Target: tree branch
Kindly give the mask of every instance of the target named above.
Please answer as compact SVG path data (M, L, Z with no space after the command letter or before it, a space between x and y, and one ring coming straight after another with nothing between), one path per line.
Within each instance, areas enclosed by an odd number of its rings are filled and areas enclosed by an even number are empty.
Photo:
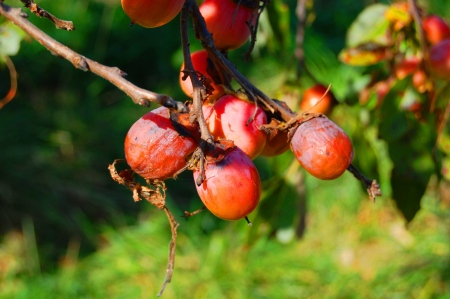
M212 37L206 27L205 21L199 10L197 3L193 0L186 0L186 5L190 6L191 17L192 17L196 34L200 40L204 49L208 52L209 57L213 60L216 65L227 72L246 92L252 100L257 100L273 113L274 111L278 111L283 119L283 120L287 121L293 117L295 117L295 114L281 106L262 92L246 79L236 68L214 45Z
M55 24L55 25L57 29L61 29L69 31L75 30L75 28L72 21L68 21L62 20L56 17L40 7L36 4L35 4L33 0L20 0L24 5L26 7L30 9L30 11L39 17L43 17L48 19Z
M123 78L127 74L116 67L108 67L81 55L55 40L46 34L26 19L26 14L19 8L13 8L1 2L0 3L0 14L4 16L27 33L55 55L63 58L71 62L75 67L84 71L89 71L107 80L124 92L132 99L134 103L148 107L153 102L168 108L175 108L181 112L187 112L188 110L183 103L177 101L166 95L159 94L140 88Z

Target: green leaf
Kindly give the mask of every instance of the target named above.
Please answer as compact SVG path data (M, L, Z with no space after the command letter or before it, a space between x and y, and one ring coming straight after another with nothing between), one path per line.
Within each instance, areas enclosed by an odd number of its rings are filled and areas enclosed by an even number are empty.
M436 157L433 156L437 135L434 126L434 119L430 118L427 122L420 122L412 116L408 118L408 131L399 139L389 143L389 153L394 165L391 178L391 182L393 197L399 209L405 217L407 221L411 221L420 209L421 200L427 188L428 183L432 175L437 173Z
M351 25L348 31L347 30L346 43L347 47L352 48L363 44L372 43L380 45L388 45L389 42L387 32L389 26L389 22L384 16L385 13L389 6L384 4L374 4L365 8Z
M0 58L7 56L12 56L17 54L20 48L20 44L22 40L25 36L25 33L19 28L10 22L7 22L0 25Z

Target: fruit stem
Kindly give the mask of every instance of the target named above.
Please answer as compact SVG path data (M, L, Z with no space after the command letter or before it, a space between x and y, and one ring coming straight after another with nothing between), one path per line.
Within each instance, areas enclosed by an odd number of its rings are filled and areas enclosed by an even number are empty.
M351 172L355 177L356 178L362 182L365 186L370 198L375 202L377 196L381 196L382 195L380 187L376 180L373 180L368 178L361 173L354 165L350 164L350 165L347 170Z
M248 217L246 215L245 219L248 225L248 226L252 226L252 224Z

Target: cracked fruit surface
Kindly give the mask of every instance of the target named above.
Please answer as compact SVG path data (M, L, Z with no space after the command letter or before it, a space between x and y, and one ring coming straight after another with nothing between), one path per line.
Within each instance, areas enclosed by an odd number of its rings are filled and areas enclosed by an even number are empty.
M195 150L197 146L193 139L181 136L174 128L169 118L169 109L164 107L160 107L147 113L133 124L126 135L124 147L126 160L131 169L144 178L149 179L158 179L163 180L171 177L187 164L187 157Z
M316 117L300 125L297 129L291 141L291 148L296 158L302 166L306 170L312 175L320 179L327 180L335 179L342 175L350 165L353 159L353 148L351 140L348 136L341 128L326 117Z
M244 152L236 147L228 152L222 160L218 162L207 163L205 169L205 178L202 184L196 187L200 198L208 210L218 217L225 220L236 220L244 218L254 210L259 202L261 191L261 183L258 171L253 163ZM193 173L195 182L201 172L195 169Z
M132 21L133 25L135 23L147 28L151 28L158 27L164 25L174 19L181 10L185 0L121 0L122 7L124 11Z

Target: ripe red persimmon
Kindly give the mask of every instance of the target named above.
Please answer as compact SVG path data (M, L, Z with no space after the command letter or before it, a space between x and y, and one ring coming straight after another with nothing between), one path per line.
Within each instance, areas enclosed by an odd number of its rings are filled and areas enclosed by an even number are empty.
M251 32L247 24L248 22L254 27L256 20L257 9L252 9L240 4L239 6L234 0L205 0L199 7L201 13L205 20L207 28L212 35L215 46L220 50L231 50L241 47L249 39Z
M244 218L254 210L259 202L261 191L261 183L258 171L255 166L245 153L237 147L228 152L221 161L213 163L207 163L205 169L205 179L201 185L196 187L200 198L208 210L216 216L225 220L236 220ZM199 169L193 171L194 181L196 181L200 173Z
M121 0L122 7L124 11L131 19L133 24L135 23L147 28L151 28L158 27L164 25L174 19L181 9L185 1L183 0Z
M223 93L225 89L221 85L215 84L215 83L208 71L209 67L208 66L208 56L206 50L199 50L191 54L191 59L195 72L199 73L205 77L209 81L210 85L214 90L211 95L219 95ZM193 96L193 90L192 83L190 77L187 77L186 80L183 80L184 74L182 71L184 70L184 62L181 67L179 80L180 82L180 86L184 93L188 96L192 98Z
M450 80L450 39L446 39L432 46L429 51L429 58L428 56L430 70L435 76L440 78Z
M163 180L171 177L188 163L186 158L196 149L197 145L194 140L188 137L182 137L174 128L169 118L169 110L163 106L147 113L133 124L126 135L124 147L126 160L131 169L144 178L151 179L158 179Z
M234 141L234 144L246 153L252 160L260 154L266 143L267 135L264 131L260 130L260 126L267 123L267 116L262 108L252 103L244 101L232 95L225 95L218 100L213 106L212 110L206 118L209 129L212 135L217 139L226 139Z
M419 66L421 62L420 58L416 56L412 56L410 57L406 57L395 66L394 71L395 75L397 79L401 80L414 73L414 72Z
M450 29L446 22L438 15L430 15L424 19L422 23L422 27L424 31L426 39L431 43L429 44L435 44L445 39L450 38Z
M346 133L338 126L326 117L316 117L300 125L297 129L291 141L291 148L299 163L312 175L320 179L327 180L335 179L342 175L350 165L353 159L353 148L352 143Z
M303 97L300 104L300 110L303 112L316 113L329 114L332 110L335 100L333 95L330 90L324 97L324 95L327 89L328 88L320 84L317 84L305 90Z

